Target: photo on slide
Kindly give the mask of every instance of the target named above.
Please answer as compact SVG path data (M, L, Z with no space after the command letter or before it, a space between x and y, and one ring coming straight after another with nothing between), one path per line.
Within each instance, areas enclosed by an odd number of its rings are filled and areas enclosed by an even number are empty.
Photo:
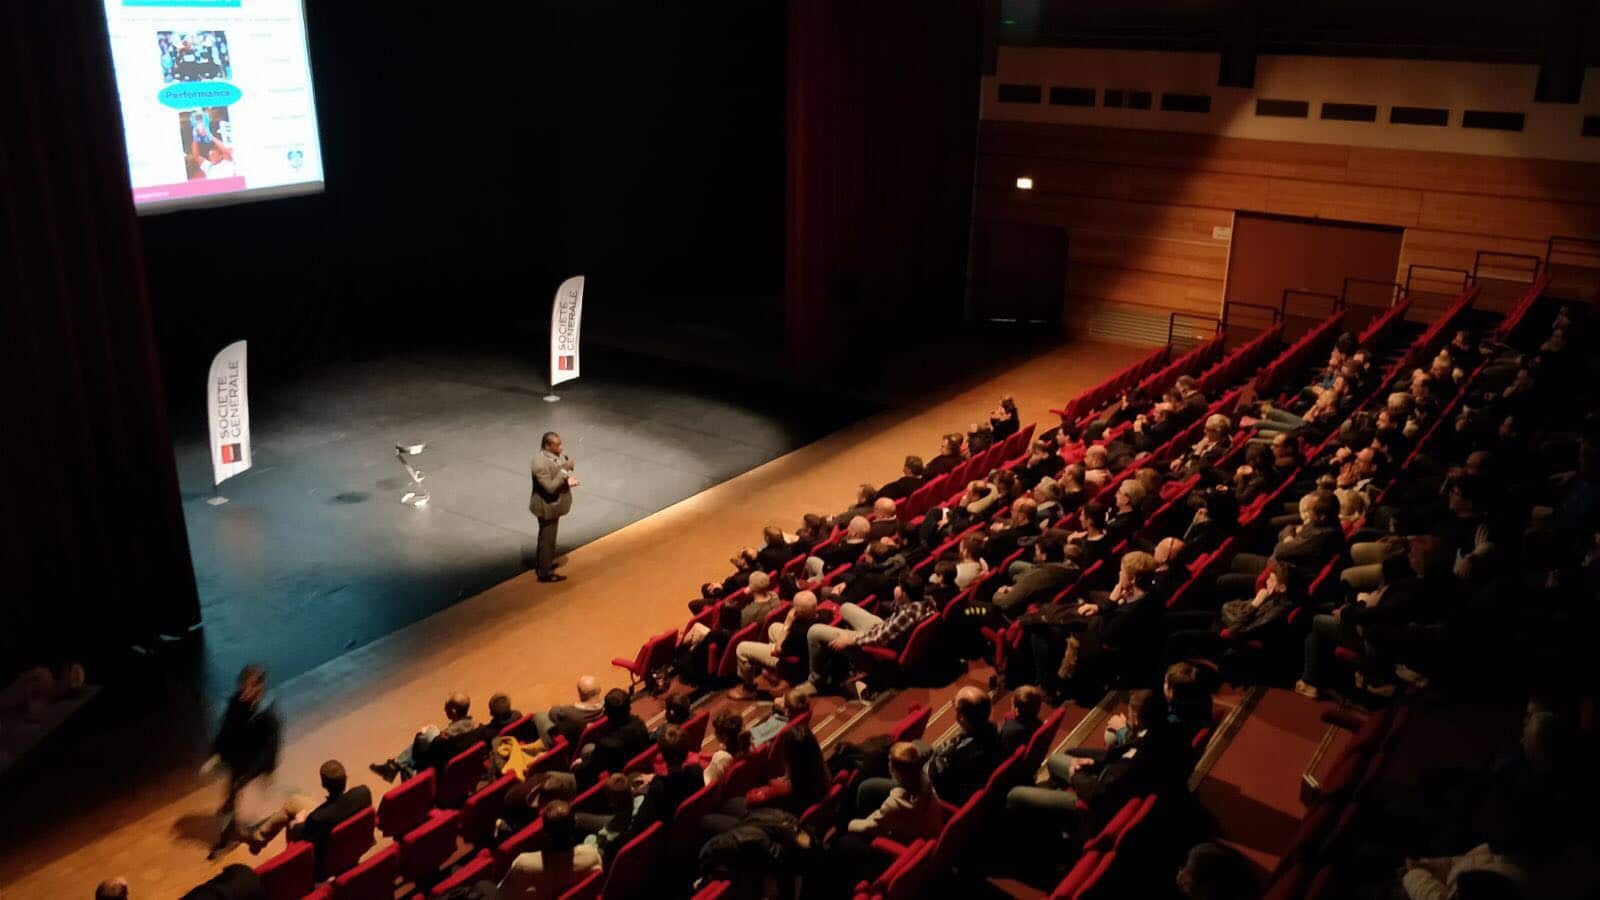
M230 53L225 32L220 30L187 32L159 31L156 35L164 82L190 82L232 78Z
M177 117L188 180L229 178L241 174L236 166L232 125L227 107L210 107L179 112Z

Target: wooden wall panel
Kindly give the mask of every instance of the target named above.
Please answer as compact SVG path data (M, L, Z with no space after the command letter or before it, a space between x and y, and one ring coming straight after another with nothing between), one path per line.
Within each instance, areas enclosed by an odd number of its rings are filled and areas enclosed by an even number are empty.
M1270 181L1266 212L1314 218L1327 218L1358 222L1400 226L1417 225L1422 204L1422 192L1403 189L1275 178ZM1244 210L1254 210L1252 206L1239 206Z
M1115 310L1118 317L1148 310L1152 324L1170 310L1214 316L1220 312L1229 246L1226 234L1237 210L1394 225L1408 229L1395 278L1402 282L1410 264L1471 269L1477 250L1543 255L1545 239L1555 234L1600 237L1600 164L1260 140L1047 123L985 120L980 133L976 221L1018 221L1062 226L1068 235L1067 316L1069 326L1092 329L1096 310ZM1034 190L1016 190L1015 179L1022 174L1034 178ZM1430 310L1448 297L1421 296L1419 306Z

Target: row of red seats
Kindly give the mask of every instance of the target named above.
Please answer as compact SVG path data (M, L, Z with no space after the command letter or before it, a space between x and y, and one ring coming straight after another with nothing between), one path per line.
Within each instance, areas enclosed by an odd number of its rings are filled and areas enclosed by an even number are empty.
M1002 808L1009 788L1023 783L1041 766L1064 719L1065 709L1058 709L1038 727L1026 745L1018 749L992 772L985 786L959 806L944 802L947 818L939 835L931 840L918 840L906 845L885 837L874 838L871 847L886 859L886 867L876 879L856 885L856 900L893 900L922 897L935 892L935 881L956 868L973 835L982 830ZM914 711L907 719L919 715Z
M1140 391L1147 397L1156 397L1168 390L1181 376L1203 372L1215 361L1221 357L1225 350L1225 333L1218 333L1214 338L1194 348L1164 368L1150 376L1138 385Z
M1050 413L1074 423L1097 412L1101 408L1115 400L1128 389L1136 385L1166 364L1171 357L1172 345L1163 345L1148 356L1079 395L1059 409L1049 409Z
M1297 900L1329 897L1342 855L1355 831L1357 822L1409 718L1409 710L1402 706L1368 714L1363 720L1345 709L1324 713L1325 720L1353 731L1351 740L1331 768L1329 777L1318 785L1312 805L1271 876L1264 896L1265 900Z
M1243 381L1248 373L1260 367L1264 357L1282 341L1284 327L1280 321L1238 348L1199 377L1197 387L1203 394L1209 395L1229 388Z
M1518 299L1504 317L1501 323L1492 334L1494 340L1504 342L1521 323L1538 299L1549 285L1549 274L1540 275Z

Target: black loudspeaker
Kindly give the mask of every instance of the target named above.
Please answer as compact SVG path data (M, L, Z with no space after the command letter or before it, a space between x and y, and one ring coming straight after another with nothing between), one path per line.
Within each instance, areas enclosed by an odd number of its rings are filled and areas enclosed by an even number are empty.
M1594 0L1564 0L1546 35L1545 48L1537 79L1535 101L1574 104L1580 102L1585 71L1584 56L1584 39L1595 5Z
M1260 15L1258 0L1246 0L1235 14L1224 22L1219 37L1220 62L1217 86L1237 88L1254 88L1258 44Z

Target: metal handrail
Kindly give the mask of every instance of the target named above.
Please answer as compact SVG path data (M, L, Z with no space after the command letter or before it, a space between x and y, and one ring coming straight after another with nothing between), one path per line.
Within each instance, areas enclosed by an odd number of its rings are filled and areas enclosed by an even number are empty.
M1287 305L1290 295L1325 298L1332 301L1329 313L1330 315L1342 307L1342 301L1339 295L1324 292L1298 289L1283 289L1280 300L1280 307L1283 316L1287 317Z
M1416 264L1409 264L1405 284L1408 294L1412 289L1411 284L1415 273L1420 270L1424 271L1456 273L1462 276L1462 283L1461 290L1465 290L1475 279L1471 273L1464 269Z
M1389 306L1391 308L1399 303L1407 293L1406 287L1398 282L1355 277L1346 277L1343 282L1340 298L1341 306L1348 306L1348 297L1349 289L1352 284L1365 284L1387 286L1392 288Z
M1531 261L1533 265L1531 276L1528 283L1532 283L1537 280L1543 261L1540 257L1530 254L1505 253L1494 251L1476 250L1472 273L1474 280L1478 279L1478 273L1482 265L1485 256L1496 257L1500 258Z
M1271 324L1275 324L1283 319L1283 314L1281 309L1266 305L1233 300L1224 300L1221 322L1221 326L1225 331L1230 321L1230 311L1234 308L1243 308L1263 310L1267 311L1271 317Z

